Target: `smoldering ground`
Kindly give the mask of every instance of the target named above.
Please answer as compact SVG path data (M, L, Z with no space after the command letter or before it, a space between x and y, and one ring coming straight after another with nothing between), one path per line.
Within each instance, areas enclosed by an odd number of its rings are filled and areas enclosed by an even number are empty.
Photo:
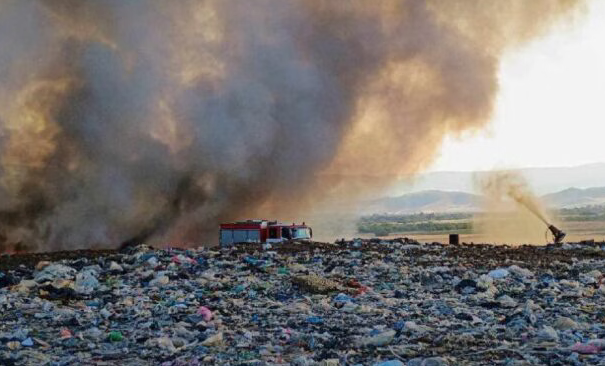
M482 127L490 117L498 84L496 75L500 56L562 21L569 21L583 9L579 0L535 0L361 1L257 0L251 1L67 0L0 0L0 200L2 240L6 246L23 242L35 250L117 245L128 240L179 243L213 241L218 221L258 214L296 216L312 204L316 211L322 202L353 201L359 194L383 186L386 176L414 173L428 163L445 135ZM372 179L354 180L361 172Z

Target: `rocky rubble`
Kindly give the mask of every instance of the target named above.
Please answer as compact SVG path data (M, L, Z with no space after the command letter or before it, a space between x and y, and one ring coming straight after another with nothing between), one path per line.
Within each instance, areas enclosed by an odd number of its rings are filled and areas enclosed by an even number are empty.
M378 365L382 366L499 365L605 365L605 284L605 247L598 244L509 248L505 246L420 244L407 239L384 241L341 241L336 244L292 243L278 247L248 245L231 249L154 249L141 245L122 252L87 252L78 257L47 256L36 262L29 256L0 256L0 365L212 365Z

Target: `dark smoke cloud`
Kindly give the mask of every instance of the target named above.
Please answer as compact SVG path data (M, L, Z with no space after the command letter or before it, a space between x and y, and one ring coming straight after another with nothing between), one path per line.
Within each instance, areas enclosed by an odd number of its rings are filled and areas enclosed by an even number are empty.
M338 193L347 196L361 187L341 178L364 174L375 177L416 171L432 159L435 149L446 134L482 127L490 117L497 86L498 59L504 51L539 33L560 16L576 9L578 1L561 0L505 1L290 1L262 0L248 1L22 0L0 0L0 217L5 244L25 243L35 250L115 245L130 241L185 243L214 239L218 221L261 212L263 216L299 208L311 195L320 199L344 186ZM383 180L376 178L369 185L376 186Z

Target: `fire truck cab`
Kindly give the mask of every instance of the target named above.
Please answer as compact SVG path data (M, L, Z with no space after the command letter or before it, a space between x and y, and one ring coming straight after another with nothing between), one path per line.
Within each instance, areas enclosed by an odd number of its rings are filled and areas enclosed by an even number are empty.
M222 247L229 246L240 243L278 243L293 240L310 240L312 237L312 229L303 222L302 224L286 224L275 221L261 220L248 220L231 223L220 224L219 242Z

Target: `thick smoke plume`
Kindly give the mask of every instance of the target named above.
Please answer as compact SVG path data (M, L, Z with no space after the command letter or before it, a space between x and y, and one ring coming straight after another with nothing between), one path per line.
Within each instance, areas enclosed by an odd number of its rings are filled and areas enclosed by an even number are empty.
M277 212L302 210L312 196L319 202L326 196L349 194L384 183L380 177L417 171L431 160L444 135L482 127L490 117L497 86L498 60L504 52L545 31L553 22L578 9L578 1L568 0L329 1L325 0L179 0L171 1L149 0L0 0L0 221L4 245L22 243L34 250L116 245L130 241L185 243L215 239L218 221L259 213L266 218ZM364 174L365 180L349 179Z

